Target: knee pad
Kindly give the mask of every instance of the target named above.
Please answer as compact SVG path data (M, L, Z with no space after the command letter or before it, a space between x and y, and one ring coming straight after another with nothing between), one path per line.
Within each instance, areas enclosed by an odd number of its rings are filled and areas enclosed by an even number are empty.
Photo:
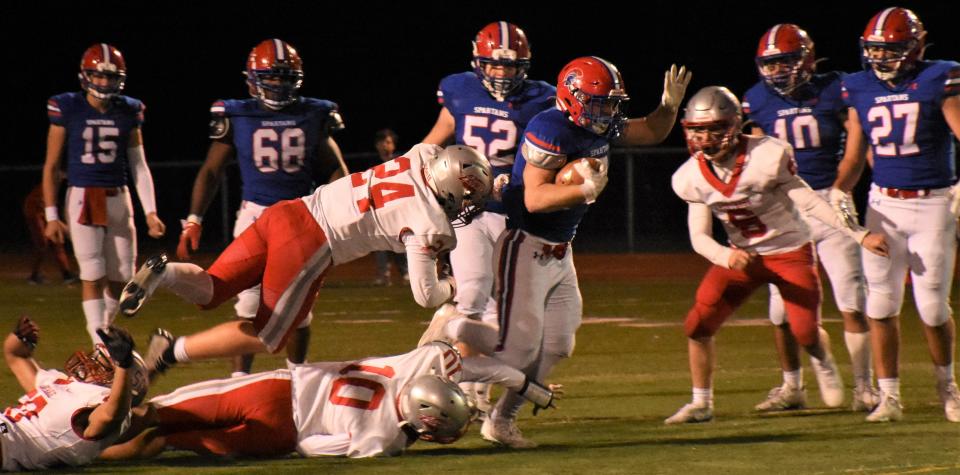
M252 319L256 317L260 302L260 287L259 285L253 288L242 290L237 296L237 301L234 306L235 310L237 316L244 319Z
M710 337L714 336L719 328L721 322L711 318L711 316L716 314L716 308L699 302L696 302L687 315L685 321L685 335L689 338L694 339Z
M938 327L948 322L952 317L952 313L950 308L945 300L944 302L935 302L924 304L918 304L918 312L923 323L930 327Z
M900 312L900 307L903 302L896 302L890 294L873 291L869 293L867 300L866 313L869 318L877 320L881 320L897 316Z
M86 281L96 281L106 276L106 266L102 255L98 254L84 255L77 254L76 257L78 263L80 279Z

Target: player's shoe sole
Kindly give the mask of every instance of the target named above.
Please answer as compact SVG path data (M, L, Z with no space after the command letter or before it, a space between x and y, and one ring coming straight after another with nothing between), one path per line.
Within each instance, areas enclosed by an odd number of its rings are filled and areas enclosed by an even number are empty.
M124 288L121 294L119 307L121 312L128 317L134 317L140 309L147 298L151 295L157 284L163 272L168 261L166 254L159 254L148 259Z
M434 341L442 341L448 343L452 343L451 339L446 336L445 331L446 324L453 319L460 316L456 308L453 304L447 303L442 305L436 310L428 327L421 337L418 343L418 348Z

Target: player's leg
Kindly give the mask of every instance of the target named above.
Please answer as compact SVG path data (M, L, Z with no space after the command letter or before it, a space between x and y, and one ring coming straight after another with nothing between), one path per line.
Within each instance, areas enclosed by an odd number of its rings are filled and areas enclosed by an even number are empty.
M852 408L856 411L863 410L872 410L878 402L878 394L874 386L869 335L869 327L863 311L865 306L865 285L862 269L860 248L856 242L837 230L824 230L819 235L816 244L817 253L830 282L836 305L843 318L844 334L844 341L850 357L854 383Z
M937 381L938 394L944 406L947 419L953 422L960 422L960 393L957 389L953 357L955 350L955 324L949 304L956 254L956 218L949 211L949 199L945 196L936 196L915 200L918 215L924 218L917 223L917 228L908 239L908 263L911 273L914 296L923 326Z
M806 399L800 357L800 347L790 331L782 296L776 285L768 285L770 295L768 316L773 326L775 343L782 372L782 384L769 390L765 399L756 405L754 409L762 412L798 409L805 406Z
M132 278L137 252L136 232L134 223L132 203L128 191L107 198L108 223L104 240L104 254L106 265L107 284L104 290L103 296L105 304L104 319L106 325L112 324L119 307L119 297L126 282Z
M67 210L65 218L69 226L70 234L79 268L79 273L81 281L81 295L83 312L86 320L86 329L93 343L101 343L96 333L96 329L104 327L105 304L103 296L103 289L106 279L106 265L103 251L105 228L101 226L89 226L78 223L77 219L81 214L84 201L84 188L69 187L66 195Z
M882 196L874 185L871 191L865 226L872 231L885 233L888 246L889 257L881 257L865 251L862 256L864 274L867 286L866 314L870 328L871 347L880 394L880 404L866 417L868 421L888 421L902 419L902 408L900 402L900 383L898 369L900 331L899 326L899 316L904 296L904 281L907 270L907 238L897 224L912 221L910 206L904 206L909 200L901 200Z
M761 283L744 272L727 269L711 265L696 291L694 304L685 318L684 331L688 339L688 360L691 372L692 392L692 400L663 422L667 424L677 424L710 421L713 417L713 374L715 366L715 346L713 337L727 318L733 313Z
M248 321L255 318L260 302L260 284L253 287L242 290L237 296L237 301L234 306L237 321ZM235 377L250 374L255 354L251 353L234 356L232 360L232 372L231 376Z

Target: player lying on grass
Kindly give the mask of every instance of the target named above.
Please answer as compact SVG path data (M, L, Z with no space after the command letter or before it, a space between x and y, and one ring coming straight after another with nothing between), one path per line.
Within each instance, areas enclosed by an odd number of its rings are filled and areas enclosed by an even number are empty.
M43 369L31 356L39 340L39 327L28 317L22 315L3 343L3 353L7 365L26 394L19 399L19 404L5 409L0 416L0 452L2 456L2 471L37 470L60 466L79 466L89 463L105 448L114 443L129 425L131 402L140 403L146 392L146 374L143 362L134 350L133 340L126 331L113 327L98 330L98 335L104 343L89 353L76 352L67 361L63 371Z
M206 381L182 387L171 393L153 398L148 404L136 410L138 435L105 451L101 457L110 461L152 457L169 448L223 456L280 457L295 451L304 456L337 455L353 457L388 456L399 455L417 439L445 444L455 442L464 434L475 411L456 383L463 381L498 383L525 396L539 409L553 407L553 400L564 394L560 385L543 386L528 379L518 370L496 363L467 364L450 345L434 341L406 354L347 362L324 362L290 366L284 369L228 379Z

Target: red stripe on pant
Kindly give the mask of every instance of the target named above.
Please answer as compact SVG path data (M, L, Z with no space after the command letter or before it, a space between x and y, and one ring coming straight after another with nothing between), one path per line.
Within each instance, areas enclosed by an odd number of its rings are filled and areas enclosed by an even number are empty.
M497 297L498 301L499 343L494 351L503 351L509 328L512 301L516 296L514 295L517 258L520 247L525 238L525 234L519 230L512 230L506 240L500 258L498 267L499 277Z
M158 413L160 434L165 436L167 445L202 454L253 456L261 457L282 456L294 451L296 447L297 435L293 417L290 379L268 379L254 382L227 392L192 398L173 405L159 408Z
M727 319L758 286L769 283L776 284L782 294L791 331L801 345L808 346L817 342L821 294L819 276L811 245L808 244L796 250L776 255L760 256L744 270L739 271L713 266L708 270L697 291L694 305L688 313L685 322L685 334L691 338L712 337Z

